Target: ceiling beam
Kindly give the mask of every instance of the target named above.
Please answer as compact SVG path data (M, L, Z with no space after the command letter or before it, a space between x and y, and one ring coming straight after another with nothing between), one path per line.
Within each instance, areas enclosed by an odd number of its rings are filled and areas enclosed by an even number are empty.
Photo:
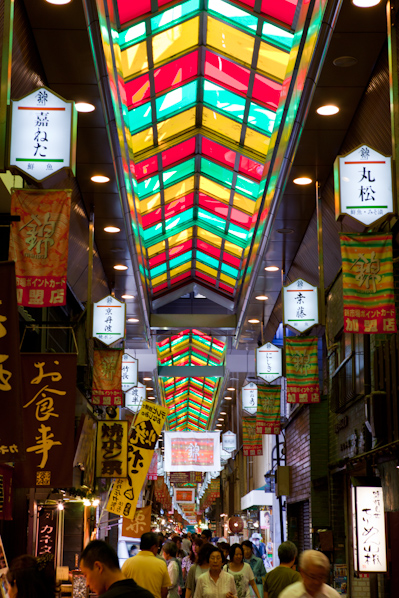
M176 378L197 377L219 377L221 378L225 376L225 366L158 366L158 377Z
M193 328L199 329L208 328L231 329L235 329L237 321L236 315L222 314L150 314L150 325L151 329L161 329L163 330Z

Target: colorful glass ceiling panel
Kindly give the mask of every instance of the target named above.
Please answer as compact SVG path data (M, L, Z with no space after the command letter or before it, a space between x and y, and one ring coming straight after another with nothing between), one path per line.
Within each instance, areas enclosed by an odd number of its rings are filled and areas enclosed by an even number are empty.
M294 34L292 25L298 0L263 0L255 13L254 1L213 0L149 1L114 0L118 21L117 44L118 71L122 76L123 115L131 154L131 168L142 253L141 274L151 298L155 299L195 281L230 300L235 300L243 279L265 185L267 157L273 148L276 117L284 86L290 78L290 55Z
M221 379L217 377L188 377L163 377L159 378L164 404L169 408L168 423L169 429L177 431L188 430L202 431L208 429L215 399ZM188 372L190 366L219 366L225 363L226 345L225 340L206 335L200 331L194 329L183 331L177 335L167 337L157 342L158 366L187 366Z

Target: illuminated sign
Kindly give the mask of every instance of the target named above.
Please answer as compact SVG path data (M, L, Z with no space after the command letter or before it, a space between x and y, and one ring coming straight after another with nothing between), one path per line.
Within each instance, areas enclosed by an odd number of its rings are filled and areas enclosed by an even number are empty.
M138 412L142 404L146 399L146 386L138 382L136 387L129 390L125 395L125 407L136 413Z
M354 567L358 572L377 572L379 573L387 571L386 553L386 542L384 513L383 492L381 487L369 486L353 486L352 491L353 525Z
M9 164L11 169L17 169L36 181L42 181L56 172L64 168L70 169L75 174L76 149L77 112L72 101L66 101L46 87L42 87L22 98L11 102L11 134Z
M122 391L127 392L132 388L137 386L138 380L138 361L129 354L125 352L122 357Z
M165 462L165 471L169 472L188 471L192 471L211 472L216 470L220 470L220 432L164 432Z
M340 219L346 214L357 220L366 226L370 226L384 217L388 214L393 213L392 172L391 157L384 155L365 145L362 145L346 155L336 157L334 165L334 186L336 219Z
M255 415L257 411L257 406L258 392L256 384L250 383L242 387L242 409L251 415Z
M125 303L121 302L114 297L110 295L93 304L93 337L98 339L106 345L110 345L124 338L125 334L126 308Z
M270 383L282 376L282 349L269 342L256 350L256 376L263 379L267 382Z
M300 332L304 331L319 323L318 316L318 291L317 287L313 286L302 279L299 279L283 288L283 323Z
M237 447L236 434L230 431L228 431L222 435L222 449L228 453L234 452L235 451ZM230 454L229 457L230 459Z

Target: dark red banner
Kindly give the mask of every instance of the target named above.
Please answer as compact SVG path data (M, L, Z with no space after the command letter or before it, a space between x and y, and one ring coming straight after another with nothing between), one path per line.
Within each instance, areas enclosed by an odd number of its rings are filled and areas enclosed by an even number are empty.
M0 269L0 386L1 410L0 437L0 462L14 462L22 459L24 451L22 426L20 425L22 408L21 368L19 346L20 336L16 289L15 262L0 262Z
M39 556L47 554L56 554L56 543L57 521L57 509L53 506L43 506L39 512L38 516L36 550L36 556Z
M12 520L12 481L13 467L5 464L1 464L0 467L0 520Z
M72 479L74 452L74 432L77 356L73 354L22 354L23 396L22 420L26 445L25 460L15 468L15 485L19 487L65 487L72 486Z

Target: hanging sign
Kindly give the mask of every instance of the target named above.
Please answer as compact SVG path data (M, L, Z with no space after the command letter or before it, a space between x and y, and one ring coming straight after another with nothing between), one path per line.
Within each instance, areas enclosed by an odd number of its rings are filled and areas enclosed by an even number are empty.
M97 433L97 450L96 473L97 477L110 478L127 478L127 463L128 421L117 421L107 420L98 422Z
M151 505L150 505L143 508L137 509L133 520L128 519L124 517L122 524L122 536L137 538L140 538L142 534L146 533L151 531Z
M344 320L344 332L363 334L377 333L381 334L396 333L397 329L396 318L392 252L392 234L365 234L361 235L347 234L340 234L342 260L343 286Z
M93 304L93 337L98 339L106 345L110 345L125 337L126 307L125 303L118 300L113 296L109 295L98 302Z
M337 157L334 164L334 183L336 219L340 219L346 214L367 226L371 226L389 214L394 213L392 186L392 158L378 152L366 145L361 145L353 151L345 155Z
M42 87L20 99L11 101L11 134L9 164L12 170L16 169L38 182L45 179L65 167L75 175L76 151L77 113L73 101L65 100L46 87Z
M356 571L370 573L381 573L387 571L385 521L384 512L383 491L381 487L371 486L354 486L352 489L352 506L354 514L354 535L353 539L354 553L354 567Z
M123 394L121 388L121 376L122 370L121 366L122 360L122 350L118 349L99 350L95 349L93 353L93 371L92 394L91 402L95 405L122 406Z
M72 190L64 190L13 189L11 199L11 214L20 217L20 221L12 223L11 229L9 253L9 259L15 261L18 304L28 307L42 307L61 306L66 304L66 290L68 255L69 224Z
M186 503L193 503L195 500L195 489L193 488L175 488L174 491L174 497L175 501L181 504Z
M257 385L253 383L249 383L242 387L242 409L246 412L251 415L255 415L257 410L257 404L258 396Z
M192 471L211 472L209 471L220 470L220 432L164 432L165 460L165 471L169 472L180 471L184 472L188 469Z
M282 349L269 342L256 350L255 354L256 360L256 376L263 379L267 382L270 383L282 376Z
M300 332L304 331L319 323L318 314L318 289L302 279L299 279L283 288L283 323Z
M146 387L142 383L138 382L136 387L129 390L125 395L125 407L130 409L132 412L137 413L140 409L142 404L146 399Z
M286 351L287 403L320 403L318 355L318 337L286 337L285 341Z
M262 435L257 432L256 425L256 419L252 417L242 417L243 435L243 452L244 456L260 456L263 454L262 445Z
M266 434L280 434L281 425L280 420L281 386L268 386L264 385L258 387L258 408L256 416L256 427L257 433Z
M124 353L122 356L122 388L123 392L128 392L132 388L137 386L138 378L138 360L134 358L128 353Z
M230 431L228 431L222 435L222 448L229 453L231 453L235 451L237 447L236 434Z
M220 452L221 460L222 464L224 464L231 458L231 454L227 450L223 449L222 444L221 446Z
M55 506L44 505L38 513L37 533L36 542L36 556L49 555L56 555L57 546L56 542L57 536L57 510Z

